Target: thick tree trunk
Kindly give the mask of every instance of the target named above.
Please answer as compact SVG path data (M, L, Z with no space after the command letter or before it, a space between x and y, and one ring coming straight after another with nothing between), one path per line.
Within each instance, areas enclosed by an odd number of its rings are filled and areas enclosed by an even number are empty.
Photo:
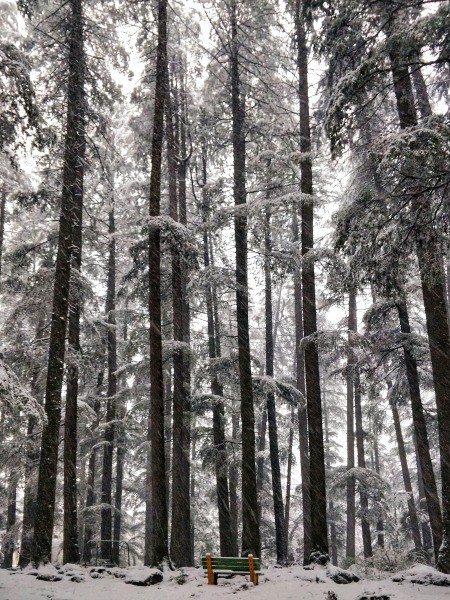
M349 295L348 335L349 347L347 361L346 387L347 409L346 421L347 421L346 435L347 443L347 470L352 470L355 466L355 451L354 447L355 439L354 412L354 380L355 358L354 352L351 341L352 332L356 331L357 327L356 302L356 294L352 291ZM355 476L347 477L346 494L346 559L353 563L356 556L356 499Z
M51 553L54 517L60 419L61 415L61 395L63 379L65 352L65 342L69 296L70 277L73 243L73 229L77 224L83 200L84 157L85 151L85 107L84 88L85 68L83 36L82 0L70 0L71 13L68 30L69 46L68 64L69 72L67 94L67 113L63 175L63 185L53 299L45 405L47 420L43 430L37 496L38 511L36 515L34 537L33 558L35 563L51 561Z
M160 215L162 150L164 130L164 109L166 93L167 47L167 0L158 0L158 39L156 65L155 97L151 162L150 193L149 252L149 307L150 329L150 405L148 429L148 440L150 444L147 473L146 526L144 565L159 565L168 555L168 524L167 495L165 471L164 408L161 320L161 253L160 226L151 221Z
M267 406L270 456L272 480L272 488L274 509L277 563L283 565L287 561L284 522L284 509L282 493L281 474L278 446L278 439L275 398L274 392L270 392L267 397ZM266 209L265 222L265 258L264 262L265 284L265 319L266 375L273 378L274 374L274 356L275 350L274 343L272 297L271 258L272 249L271 234L270 209Z
M298 410L299 443L300 455L301 481L302 497L304 545L303 552L303 563L308 565L312 549L311 542L311 512L310 485L309 476L310 468L308 442L308 433L306 399L304 357L301 344L304 335L303 324L303 308L302 291L301 270L295 264L294 269L294 304L296 352L296 386L303 396L304 402L299 405ZM293 216L293 239L294 243L299 241L299 233L297 211L297 207L294 205Z
M410 396L414 430L417 444L418 459L420 463L426 501L433 538L433 544L436 561L438 558L439 549L442 539L442 516L435 477L431 458L428 435L421 397L417 361L406 340L403 349ZM398 309L401 332L409 339L411 331L406 301L399 301Z
M102 504L101 521L101 554L103 559L112 561L113 557L112 512L112 488L114 441L115 431L117 382L117 340L115 308L116 270L116 253L114 208L112 204L109 214L109 248L106 308L106 316L108 325L107 338L107 355L108 381L106 405L106 419L102 473L102 483L101 500Z
M77 431L78 413L77 409L79 368L78 363L80 356L80 323L81 301L80 275L82 256L82 229L83 209L82 204L77 204L75 219L72 231L72 254L69 311L68 343L69 355L66 378L67 391L66 396L64 428L64 451L63 455L64 473L64 483L63 546L63 563L77 563L80 559L80 553L78 545L77 487Z
M426 320L437 409L442 491L442 543L439 550L437 565L440 571L450 573L450 405L447 394L450 387L450 337L445 298L445 278L443 262L439 241L440 237L434 228L434 219L429 196L415 194L411 199L411 207L416 219L417 224L414 231ZM390 54L391 67L400 126L403 129L417 126L417 119L411 81L407 65L404 64L397 50L393 48Z
M230 64L232 121L234 196L236 211L234 220L235 228L236 262L236 292L239 366L241 402L242 453L242 554L252 553L256 556L260 556L261 550L256 479L255 446L255 426L249 330L247 240L247 216L245 211L246 199L246 158L245 135L245 102L241 90L239 49L237 11L237 1L232 0L230 20L231 32Z
M429 516L428 513L424 482L419 454L416 434L414 432L414 436L415 455L417 471L417 480L419 500L419 510ZM424 551L428 551L433 549L433 541L430 524L423 514L420 520L421 522L421 530Z
M185 435L189 435L189 429L185 427L186 413L186 404L188 393L184 379L186 373L184 355L184 350L176 349L173 356L173 423L172 436L173 442L172 465L172 519L170 549L171 560L178 566L192 566L191 559L190 472L189 441L186 445ZM178 222L177 175L176 152L168 71L166 77L166 100L165 105L169 192L169 213L174 222ZM172 294L173 316L173 331L174 341L180 343L184 342L183 319L183 295L181 257L182 248L172 248Z
M326 486L321 397L320 392L320 380L318 351L315 343L309 342L304 345L305 379L307 404L310 471L314 473L314 483L310 482L311 522L311 551L328 555ZM296 0L295 13L295 35L297 46L298 91L300 110L300 151L303 157L300 164L302 201L301 208L301 235L302 257L313 249L314 241L313 188L311 152L311 142L309 108L308 71L308 54L305 28L300 0ZM303 263L302 272L303 317L304 337L312 336L317 330L314 261Z

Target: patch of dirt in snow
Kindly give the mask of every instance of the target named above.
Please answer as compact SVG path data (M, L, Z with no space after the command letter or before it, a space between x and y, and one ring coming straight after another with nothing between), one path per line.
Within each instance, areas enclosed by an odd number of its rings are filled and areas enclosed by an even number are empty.
M150 600L252 600L326 600L330 598L341 600L355 600L362 597L387 596L392 600L448 600L448 588L428 585L422 585L408 581L406 577L397 582L392 581L392 575L385 579L375 581L366 579L346 585L338 585L326 576L327 568L319 567L308 571L299 566L280 569L274 568L264 569L265 574L260 576L260 585L255 587L248 581L248 577L238 576L232 579L220 579L218 586L208 586L201 569L183 569L179 571L165 571L163 581L149 588L125 584L123 579L116 576L113 569L103 577L95 579L89 576L90 569L75 565L65 566L64 575L55 570L63 578L59 581L43 581L28 575L26 570L17 572L0 569L0 600ZM71 581L68 573L76 573L84 577L82 582ZM131 572L132 568L121 570L121 574ZM405 576L409 571L405 571L400 575Z

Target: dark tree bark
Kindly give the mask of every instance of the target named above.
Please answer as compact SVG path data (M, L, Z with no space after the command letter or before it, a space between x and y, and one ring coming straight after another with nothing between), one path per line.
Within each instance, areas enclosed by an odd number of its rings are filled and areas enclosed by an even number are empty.
M414 432L414 437L415 455L417 471L417 480L419 500L419 508L422 513L421 522L421 529L423 545L424 550L428 551L433 549L433 540L429 520L425 517L425 513L429 517L427 507L427 503L425 489L418 448L416 435Z
M397 443L402 472L402 474L405 490L407 494L407 501L410 523L415 548L416 552L422 549L422 543L420 534L419 525L413 494L410 476L402 430L401 429L400 419L397 405L395 404L395 400L391 399L391 407L396 436Z
M272 480L272 488L274 509L277 563L283 565L287 563L284 521L284 507L282 494L281 475L278 446L278 438L276 414L275 396L273 392L269 392L267 399L267 407L269 438L269 444ZM266 209L265 222L265 257L264 262L265 284L265 321L266 375L273 378L274 372L274 356L275 350L274 343L272 297L271 258L272 251L270 209Z
M113 544L112 525L112 485L116 408L117 382L117 339L115 309L116 281L116 263L115 218L113 204L109 212L109 224L108 228L109 238L109 245L106 306L105 310L108 324L107 339L107 357L108 379L106 406L106 421L104 439L104 447L102 469L102 479L101 500L102 504L101 521L101 554L103 559L112 561Z
M328 505L328 518L330 533L331 562L334 566L338 564L337 533L336 527L334 501L330 498ZM324 416L325 438L325 446L326 466L329 472L331 470L330 447L330 439L328 415L328 409L326 399L325 389L322 389L323 393L323 406Z
M373 432L374 454L375 470L378 475L382 474L381 473L381 469L379 456L378 433L374 427ZM380 515L377 522L377 544L380 548L384 548L385 544L384 533L384 524L382 516ZM380 497L378 494L375 500L380 501Z
M7 509L6 531L5 538L3 541L4 557L4 568L12 568L13 564L13 555L15 547L15 538L14 531L16 523L17 509L17 495L18 473L13 469L9 473L8 484Z
M365 469L366 465L364 447L364 436L361 399L360 382L358 366L353 362L354 399L355 405L355 428L357 452L357 463L359 468ZM373 556L370 524L367 517L369 507L367 494L362 490L360 492L360 504L361 522L363 542L364 557L367 558ZM357 320L356 291L353 287L349 294L349 323L352 327L351 331L357 332Z
M445 298L445 274L438 234L434 227L434 218L428 195L411 194L411 207L417 223L414 231L426 320L437 409L440 456L442 496L442 543L439 550L437 565L440 571L450 573L450 405L447 394L450 387L450 337ZM400 127L404 130L418 125L411 80L407 64L403 62L397 46L391 48L390 59Z
M258 427L257 445L258 453L256 460L256 477L258 501L258 518L261 523L262 509L262 503L261 505L262 494L265 478L265 457L264 455L266 447L267 427L268 415L267 410L267 406L263 405L260 419Z
M186 429L186 414L188 410L188 391L186 387L184 378L186 373L184 356L186 352L180 348L175 350L173 358L173 423L172 436L173 442L172 465L172 521L170 547L171 560L178 566L192 566L191 555L190 478L190 452L189 431L189 424ZM174 222L178 222L177 173L177 164L169 76L167 71L166 76L166 96L165 103L169 196L169 213ZM173 315L173 330L174 342L184 343L183 316L183 294L181 256L182 248L172 248L172 293Z
M437 561L439 549L442 539L442 515L431 457L427 430L420 389L418 368L416 359L408 344L406 338L403 350L411 403L412 416L417 448L417 455L420 465L427 507L433 538L433 544L435 557ZM406 301L399 301L398 309L401 332L407 338L411 336L411 331Z
M148 429L148 440L150 444L147 473L146 526L144 564L157 566L169 555L168 546L168 525L167 494L165 472L164 404L161 322L161 238L159 225L151 220L160 216L162 151L164 131L164 109L166 93L167 47L167 0L158 0L158 43L157 47L155 95L152 146L151 155L150 197L149 248L149 302L150 336L150 405Z
M102 389L104 380L104 373L103 368L98 372L96 390L96 394L93 407L96 417L91 430L92 439L90 443L90 451L88 463L88 469L87 486L85 506L86 509L93 507L96 501L95 489L96 475L96 470L97 448L95 448L97 440L97 432L100 421L100 393ZM83 544L83 560L88 564L91 559L91 547L89 543L94 537L94 517L88 513L85 517L85 524Z
M310 484L311 522L311 551L328 555L326 486L321 397L320 390L319 360L316 343L310 342L304 345L305 380L307 403L308 429L310 471L314 471L314 485ZM295 36L297 48L298 93L300 109L300 151L303 157L300 164L302 201L301 208L301 234L302 256L306 255L314 246L313 186L311 152L311 141L309 107L308 74L308 53L305 28L300 0L295 1ZM307 261L302 268L303 319L304 337L316 334L317 326L314 261Z
M63 455L64 473L64 489L63 540L63 563L77 563L80 559L80 554L78 542L77 487L77 433L78 413L77 409L79 368L78 363L81 349L80 344L80 323L81 301L80 275L82 256L82 230L83 208L79 202L76 207L75 219L72 230L72 256L69 307L68 343L69 355L66 378L67 391L66 396L64 428L64 451Z
M69 73L67 92L67 112L63 174L63 184L53 299L45 405L47 420L43 430L37 496L38 511L36 515L34 536L33 559L35 563L51 561L51 551L53 530L61 406L61 398L65 353L65 340L68 310L69 293L73 240L73 229L77 224L83 201L83 190L85 139L85 109L84 86L85 72L82 0L70 0L70 18L68 26L68 45L69 49L68 62Z
M232 547L233 549L232 556L238 556L239 552L238 533L239 510L238 501L238 470L236 464L233 462L230 467L229 472L229 486L230 508L230 515L232 534ZM236 441L238 436L239 424L239 415L233 411L232 416L232 440Z
M242 552L260 556L261 551L256 480L255 445L255 426L249 330L248 299L247 232L247 215L242 209L246 203L246 158L245 135L245 101L242 94L240 76L240 62L239 51L240 43L238 37L239 25L237 19L237 0L231 0L230 9L230 25L231 31L230 58L232 125L234 196L236 211L234 220L235 228L236 262L236 292L239 366L241 402L242 452Z
M286 481L286 488L285 511L284 520L285 534L284 532L286 546L285 551L287 561L290 562L289 543L290 511L291 496L292 476L293 449L295 418L294 406L291 407L289 436L288 443L288 457Z
M304 399L304 403L300 404L298 408L298 418L302 497L303 519L304 546L303 551L303 563L308 564L312 550L311 541L311 514L310 483L309 478L310 468L308 442L308 432L306 398L304 357L301 344L304 335L303 324L303 309L302 290L301 271L299 267L294 265L294 303L296 354L296 387L301 393ZM294 205L293 216L293 239L294 243L299 241L299 231L298 224L297 207Z
M356 304L356 296L354 292L349 293L349 313L348 317L349 343L349 348L347 360L346 388L347 406L347 413L346 417L347 423L346 433L347 443L347 470L355 469L355 450L354 446L355 440L354 411L354 379L355 357L351 341L352 332L356 331L357 327ZM354 561L356 554L356 499L355 476L347 477L346 494L346 558L350 561Z

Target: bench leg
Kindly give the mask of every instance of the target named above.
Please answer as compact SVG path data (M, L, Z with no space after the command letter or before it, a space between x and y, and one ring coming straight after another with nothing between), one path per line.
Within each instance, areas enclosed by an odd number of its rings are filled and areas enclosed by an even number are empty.
M259 582L258 579L259 575L258 574L254 574L254 585L257 586Z
M217 585L218 583L218 574L214 573L214 585Z

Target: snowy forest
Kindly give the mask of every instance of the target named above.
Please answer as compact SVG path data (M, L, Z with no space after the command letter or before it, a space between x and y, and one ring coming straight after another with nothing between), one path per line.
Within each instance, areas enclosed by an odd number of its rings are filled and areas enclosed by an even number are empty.
M332 564L345 569L357 564L394 572L420 562L450 574L450 1L425 0L0 0L0 560L5 569L52 563L195 567L206 553L224 557L256 556L266 565Z

